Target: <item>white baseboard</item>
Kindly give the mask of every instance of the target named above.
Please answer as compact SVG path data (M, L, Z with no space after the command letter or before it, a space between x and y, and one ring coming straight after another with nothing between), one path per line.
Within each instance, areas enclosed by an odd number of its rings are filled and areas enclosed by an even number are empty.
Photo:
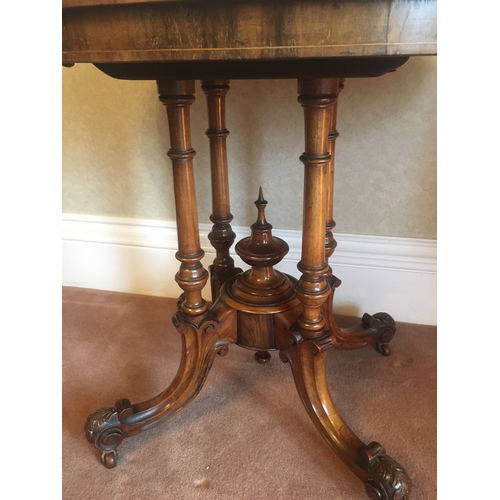
M79 287L176 298L181 292L174 279L180 263L174 258L177 247L177 235L174 222L69 214L63 214L63 286ZM431 325L437 325L437 285L436 260L437 248L435 240L341 234L335 233L338 247L330 260L334 273L342 282L335 295L334 311L339 314L360 316L364 313L389 312L397 321ZM273 234L287 241L291 250L277 268L283 272L298 277L297 265L301 251L301 231L273 229ZM206 253L203 263L207 268L215 256L207 237L212 225L202 224L200 228L201 244ZM249 228L233 227L238 239L249 235ZM244 269L249 268L234 254L236 264Z

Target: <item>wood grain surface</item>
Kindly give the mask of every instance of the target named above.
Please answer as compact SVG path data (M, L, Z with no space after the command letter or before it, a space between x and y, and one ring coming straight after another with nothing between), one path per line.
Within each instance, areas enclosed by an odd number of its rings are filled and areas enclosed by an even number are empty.
M62 13L63 63L90 62L130 62L255 60L375 56L433 55L437 53L436 0L343 0L333 1L318 0L264 1L258 0L234 1L202 1L76 0L64 0Z

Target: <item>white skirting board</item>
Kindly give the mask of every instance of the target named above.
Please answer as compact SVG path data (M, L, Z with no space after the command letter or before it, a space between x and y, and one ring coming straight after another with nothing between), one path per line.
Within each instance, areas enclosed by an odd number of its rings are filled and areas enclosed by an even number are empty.
M182 292L173 278L180 264L175 258L177 247L177 236L174 222L71 214L63 214L62 241L63 286L79 287L175 298ZM365 313L388 312L397 321L429 325L437 325L437 246L434 240L343 234L334 233L338 245L330 261L334 274L343 282L335 292L334 313L359 316ZM291 249L277 268L281 271L299 278L297 263L300 259L301 247L301 231L273 229L273 235L284 239ZM202 224L200 228L201 247L207 252L202 262L207 269L214 257L214 252L207 237L212 225ZM249 229L233 226L238 239L249 235ZM244 269L248 268L233 252L236 264ZM209 286L203 290L209 300Z

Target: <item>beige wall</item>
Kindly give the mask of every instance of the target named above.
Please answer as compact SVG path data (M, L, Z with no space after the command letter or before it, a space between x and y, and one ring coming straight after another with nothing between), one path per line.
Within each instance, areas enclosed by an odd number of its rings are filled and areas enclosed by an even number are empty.
M414 57L394 73L372 79L348 79L340 98L339 106L335 196L336 232L435 239L436 235L436 57ZM175 220L170 164L166 154L168 148L168 130L164 108L158 101L154 82L131 82L111 79L90 65L81 64L63 70L63 212L70 213L167 220ZM292 80L260 81L235 81L228 96L227 124L230 131L228 146L232 208L235 225L250 225L255 219L254 202L261 184L268 202L267 219L278 229L301 229L303 165L298 159L303 150L303 122L301 106L297 103L296 82ZM195 162L200 222L208 223L211 206L208 154L208 140L204 134L207 124L204 97L198 84L196 101L192 108L193 144L198 153Z

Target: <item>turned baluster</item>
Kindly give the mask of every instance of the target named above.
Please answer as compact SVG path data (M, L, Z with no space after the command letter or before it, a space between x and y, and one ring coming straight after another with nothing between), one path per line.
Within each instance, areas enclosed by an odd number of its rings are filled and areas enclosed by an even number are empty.
M196 154L191 144L190 107L194 101L195 83L190 80L171 80L164 79L156 81L160 100L166 107L169 126L171 147L168 154L172 161L178 240L178 251L175 256L181 263L180 268L175 277L176 281L184 292L183 299L180 306L182 313L193 322L200 320L206 313L207 305L202 296L202 290L208 279L208 273L203 267L201 263L204 254L200 244L193 167L193 159Z
M299 158L305 165L304 188L302 254L298 267L302 275L296 287L296 293L303 306L303 310L298 320L299 331L304 338L316 338L324 335L325 320L321 312L321 307L330 294L330 286L325 275L328 269L325 252L326 203L329 189L328 182L328 167L331 159L328 136L333 105L337 97L338 87L338 79L300 79L298 83L299 101L304 110L305 136L305 153Z
M329 143L329 150L331 157L328 167L328 185L326 209L326 217L325 252L326 262L332 255L337 245L337 243L333 235L333 230L336 225L333 217L334 207L334 183L335 161L335 146L336 140L339 135L337 128L338 95L339 95L344 86L344 78L340 79L335 79L337 87L335 92L337 95L333 104L331 114L328 139ZM332 270L329 265L327 273L327 279L330 279L332 275Z
M335 146L336 140L339 134L336 128L338 104L338 96L343 86L344 79L333 79L334 88L336 95L331 111L328 139L329 143L329 150L331 157L327 170L327 181L328 183L326 201L326 222L325 245L325 255L327 266L325 277L331 288L330 297L323 303L322 313L326 322L326 328L331 331L336 331L336 326L333 314L333 295L335 290L341 283L340 279L333 275L332 267L329 264L329 259L333 254L337 246L337 242L333 235L333 230L336 225L333 215L334 209L334 184L335 162Z
M229 134L225 121L225 98L229 90L229 80L202 80L202 87L207 99L209 127L206 132L210 142L211 181L212 195L212 214L209 219L213 222L212 230L207 237L217 252L212 266L210 266L212 302L216 300L219 295L220 286L230 277L242 269L234 269L234 261L230 254L230 249L235 239L235 235L230 224L233 218L230 212L230 203L227 158L226 138Z

